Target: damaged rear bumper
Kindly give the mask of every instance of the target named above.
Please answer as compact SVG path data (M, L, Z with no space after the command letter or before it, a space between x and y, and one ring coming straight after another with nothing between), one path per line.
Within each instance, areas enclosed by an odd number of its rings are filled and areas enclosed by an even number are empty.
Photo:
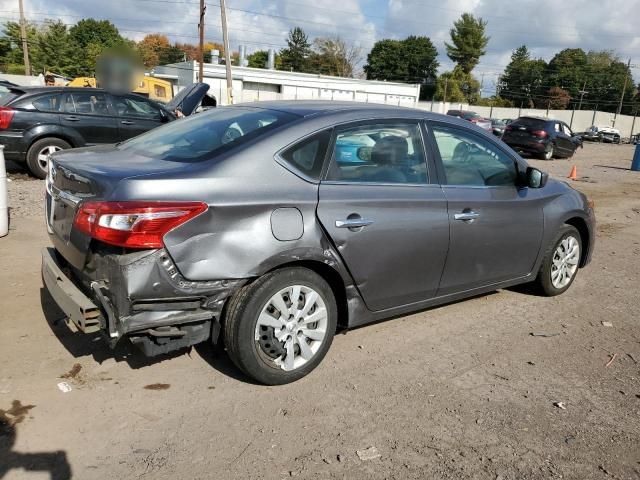
M42 275L46 287L55 301L71 321L83 333L101 331L112 347L122 338L128 338L150 356L168 352L204 341L212 337L215 342L220 328L220 316L226 299L244 284L246 280L217 280L206 282L191 282L181 276L165 250L135 252L127 254L94 253L83 272L76 271L51 247L42 250Z

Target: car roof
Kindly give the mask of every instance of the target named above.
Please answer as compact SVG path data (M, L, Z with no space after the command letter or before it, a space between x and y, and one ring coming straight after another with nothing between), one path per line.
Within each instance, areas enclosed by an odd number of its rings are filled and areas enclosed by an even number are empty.
M530 119L542 121L548 122L547 121L551 122L552 121L558 121L556 120L547 118L539 116L531 115L524 115L526 116L521 116L517 119L515 120L524 119Z
M46 86L17 86L15 87L11 87L10 90L27 94L32 94L48 92L48 93L65 92L84 92L89 91L104 92L104 89L99 88L87 87Z
M269 101L253 102L237 104L237 106L249 106L253 108L259 108L284 112L304 117L327 113L345 111L360 111L365 112L379 111L388 115L390 113L394 111L405 113L412 110L424 113L429 113L424 111L410 108L391 105L347 101L315 100L283 100L281 101Z

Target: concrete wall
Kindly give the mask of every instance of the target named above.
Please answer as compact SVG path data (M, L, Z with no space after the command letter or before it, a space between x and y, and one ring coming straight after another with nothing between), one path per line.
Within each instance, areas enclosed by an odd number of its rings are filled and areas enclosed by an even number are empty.
M634 122L634 116L622 115L617 116L613 113L589 110L574 111L570 110L555 110L535 109L473 106L466 104L447 102L419 102L415 108L432 111L436 113L445 113L450 109L462 109L474 111L487 118L514 119L526 115L533 115L561 120L570 125L573 131L578 132L584 131L593 125L602 126L613 126L620 130L622 138L628 138L632 135L640 133L640 117Z

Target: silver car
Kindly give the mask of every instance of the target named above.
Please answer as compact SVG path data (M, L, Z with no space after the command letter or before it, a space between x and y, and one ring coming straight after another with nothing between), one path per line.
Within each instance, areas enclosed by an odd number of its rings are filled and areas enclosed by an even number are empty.
M526 282L535 282L544 295L557 295L568 289L580 268L588 264L594 244L594 213L585 195L531 167L504 143L465 120L411 109L347 102L267 102L219 108L166 125L120 144L54 153L47 180L46 220L53 247L43 250L43 278L49 292L71 321L83 332L101 332L112 347L125 338L153 356L207 341L224 344L234 363L251 378L268 385L296 381L316 367L327 353L337 326L349 328Z

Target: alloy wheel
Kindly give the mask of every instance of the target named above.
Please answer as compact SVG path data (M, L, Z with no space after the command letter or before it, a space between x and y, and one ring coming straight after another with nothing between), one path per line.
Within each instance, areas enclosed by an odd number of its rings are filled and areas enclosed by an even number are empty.
M324 301L319 293L310 287L302 285L293 285L280 290L269 299L262 309L257 321L255 332L255 339L260 350L274 363L285 371L290 371L300 368L312 359L320 348L327 335L328 319L328 312Z
M557 289L561 289L567 286L571 281L577 270L580 257L580 245L576 238L572 236L567 236L559 243L554 253L550 272L552 285Z
M38 153L37 158L38 164L41 169L46 172L48 168L48 157L55 152L63 149L58 146L52 145L48 145L41 149Z

